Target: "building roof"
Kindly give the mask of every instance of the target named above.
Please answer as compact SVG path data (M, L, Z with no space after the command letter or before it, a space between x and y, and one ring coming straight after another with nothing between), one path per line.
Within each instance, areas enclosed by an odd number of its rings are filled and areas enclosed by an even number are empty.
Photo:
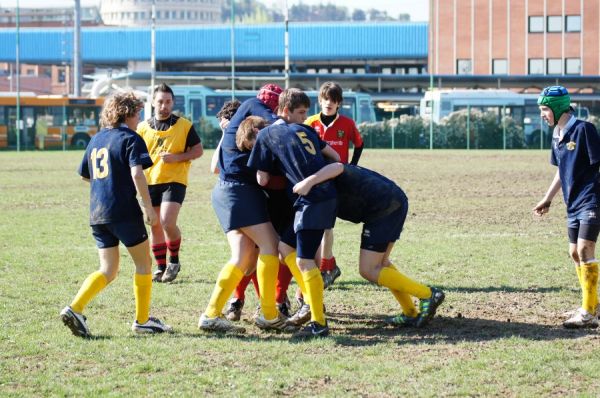
M428 23L332 23L291 23L289 29L290 59L307 61L339 59L355 60L378 59L427 58L428 48ZM156 61L180 62L227 62L231 60L229 24L198 27L157 27L156 32ZM141 28L103 27L99 28L82 28L81 38L82 60L89 63L125 63L129 61L148 61L150 57L150 48L151 31L149 27ZM73 29L29 28L20 30L20 60L24 63L52 63L71 62L73 50ZM235 27L235 59L242 61L261 61L282 60L284 56L284 24L240 25ZM16 33L14 29L0 29L0 61L15 62Z

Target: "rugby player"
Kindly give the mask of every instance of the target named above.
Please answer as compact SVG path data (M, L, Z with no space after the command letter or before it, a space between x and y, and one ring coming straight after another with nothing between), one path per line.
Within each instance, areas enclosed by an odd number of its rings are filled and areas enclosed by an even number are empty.
M572 113L571 100L567 90L561 86L552 86L544 89L537 100L541 116L549 125L554 127L552 141L550 163L558 168L554 178L542 200L533 209L533 213L541 217L549 211L552 200L561 188L567 209L567 224L570 255L574 263L582 293L582 302L580 308L570 313L562 325L567 328L598 328L597 308L598 262L595 256L595 248L600 228L600 176L599 172L600 160L600 138L593 124L577 119Z
M132 325L132 331L139 333L158 333L172 331L171 327L162 323L159 319L149 316L152 285L152 263L149 253L149 245L144 221L151 226L157 224L157 216L152 207L151 199L143 169L150 167L152 162L144 141L136 134L135 129L139 121L139 113L143 103L131 93L115 94L106 100L101 115L102 130L91 139L81 163L78 171L82 178L90 183L90 223L99 253L100 268L86 278L71 304L63 309L60 314L63 323L77 336L87 338L91 336L83 311L91 300L116 278L119 268L119 241L125 245L135 264L134 286L135 306L135 319ZM136 194L141 197L143 208L139 205Z

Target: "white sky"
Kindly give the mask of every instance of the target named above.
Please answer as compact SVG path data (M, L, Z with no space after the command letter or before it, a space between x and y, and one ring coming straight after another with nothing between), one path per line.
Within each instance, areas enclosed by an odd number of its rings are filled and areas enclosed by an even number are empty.
M300 3L312 5L313 4L333 4L339 6L344 6L352 10L358 8L365 10L372 8L384 11L387 11L388 15L395 17L402 13L410 13L412 21L428 21L429 0L329 0L287 0L289 6ZM74 0L53 0L49 3L48 0L19 0L20 7L67 7L74 5ZM258 0L271 7L284 7L285 0ZM0 7L16 7L17 0L0 0ZM98 5L101 0L81 0L81 5Z

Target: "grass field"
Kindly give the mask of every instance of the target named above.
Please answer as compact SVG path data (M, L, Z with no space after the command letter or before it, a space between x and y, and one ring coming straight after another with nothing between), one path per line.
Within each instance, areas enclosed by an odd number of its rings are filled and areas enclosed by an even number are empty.
M217 273L228 258L228 248L210 205L210 192L216 178L207 172L211 151L194 163L187 197L180 218L184 239L181 254L182 272L175 283L153 287L153 313L177 329L173 335L137 337L129 329L133 319L132 262L123 250L121 274L85 311L95 340L74 338L59 320L58 313L71 300L85 277L97 268L97 254L88 224L88 191L75 172L83 152L50 152L0 153L0 396L372 396L596 396L600 390L600 332L563 330L561 313L578 307L580 298L576 277L568 257L564 206L558 197L547 218L540 220L531 217L531 209L544 193L554 173L546 151L403 151L365 150L361 163L392 178L406 190L410 203L408 222L392 256L399 269L421 281L442 287L448 296L429 327L421 330L396 329L382 325L382 320L399 309L390 293L361 279L357 271L360 226L342 222L336 225L335 253L344 274L325 295L332 336L324 340L304 342L290 341L287 335L262 333L250 323L245 337L212 336L198 332L197 319L206 305ZM257 302L250 287L244 317L249 320Z

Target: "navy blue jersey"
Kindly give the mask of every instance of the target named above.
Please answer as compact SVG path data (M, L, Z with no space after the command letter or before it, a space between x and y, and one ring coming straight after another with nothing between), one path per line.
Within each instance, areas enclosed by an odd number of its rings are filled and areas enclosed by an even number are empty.
M576 212L600 206L600 177L599 173L600 153L600 136L592 123L577 120L568 128L560 141L557 133L553 137L550 163L558 167L561 182L563 195L568 213Z
M252 98L243 102L237 110L224 133L219 155L219 166L220 172L219 176L222 180L234 182L242 182L256 184L256 171L249 168L247 164L249 152L240 152L236 145L236 133L241 123L249 116L257 116L263 118L270 124L277 119L277 116L262 102L257 98Z
M401 188L392 181L385 177L371 170L355 165L345 164L343 173L335 179L335 183L338 195L338 211L337 216L342 219L356 223L364 223L373 221L389 215L400 207L405 200L405 196Z
M90 180L90 225L95 225L126 221L140 217L142 213L136 195L136 189L131 174L131 168L140 165L145 169L152 165L145 142L136 132L125 127L103 129L91 139L79 168L78 172L81 176Z
M281 171L292 185L297 183L315 173L327 164L320 151L325 145L311 128L304 125L292 124L288 125L282 124L274 124L263 129L258 133L256 142L248 161L248 166L255 169L272 173L277 172L276 167L280 167ZM327 181L312 188L309 195L297 198L294 205L300 205L321 202L336 197L334 183Z

